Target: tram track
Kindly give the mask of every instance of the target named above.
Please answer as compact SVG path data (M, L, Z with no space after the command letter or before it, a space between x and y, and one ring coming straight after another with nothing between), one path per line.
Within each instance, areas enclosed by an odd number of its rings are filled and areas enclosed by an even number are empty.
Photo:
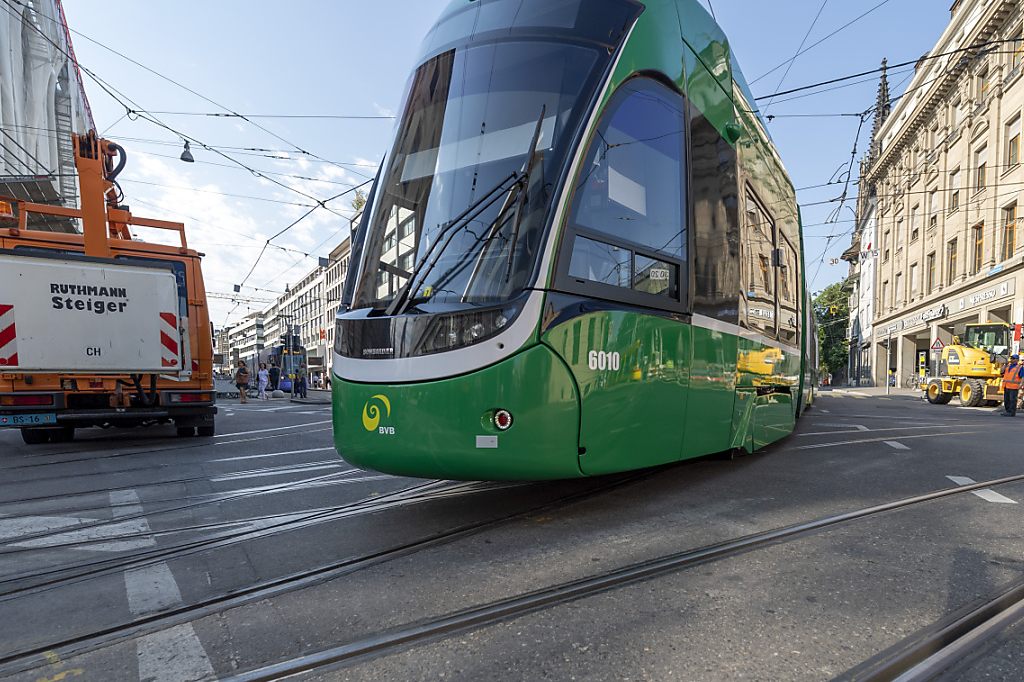
M62 498L107 494L110 492L176 485L199 482L210 482L211 478L215 478L229 474L209 474L202 476L195 476L161 481L139 482L107 487L67 493L60 496ZM342 468L344 463L338 458L333 459L295 464L284 467L266 467L230 473L236 478L240 478L244 475L251 477L278 473L282 475L293 472L300 473L304 469L310 469L332 465ZM0 507L40 502L54 499L55 495L42 495L0 502ZM115 521L113 520L97 520L96 526ZM52 533L48 531L41 534L41 537ZM355 469L348 469L344 471L359 471ZM24 536L30 539L35 536Z
M0 603L25 595L64 586L103 575L142 567L158 561L180 558L198 552L306 527L353 515L371 513L413 502L449 496L464 486L459 486L455 489L442 489L430 494L444 481L431 481L383 495L367 498L329 508L325 511L306 514L297 519L275 524L256 530L229 533L164 547L157 546L149 550L69 565L60 566L41 571L3 576L0 580ZM149 531L136 533L134 537L152 536ZM29 585L17 586L27 581Z
M586 577L560 583L538 590L522 593L439 616L416 621L363 636L346 643L227 677L232 682L262 682L325 668L333 668L374 659L456 634L474 630L619 588L766 547L778 545L836 526L941 499L961 495L985 488L1015 483L1024 482L1024 473L967 485L946 488L899 500L833 515L660 556ZM1024 601L1024 585L1018 598ZM1018 607L1024 613L1024 603Z
M109 646L127 640L260 600L309 587L476 534L515 520L551 511L604 494L646 479L662 471L665 466L629 474L606 477L598 485L521 509L495 518L463 524L428 536L359 556L333 562L298 572L254 583L243 588L212 596L131 620L60 640L0 655L0 676L16 674L45 665L51 652L58 652L65 659ZM431 481L396 492L404 492L429 485L436 485L439 481Z
M836 679L840 682L925 682L936 678L970 657L975 656L1006 628L1024 618L1024 578L999 592L957 611L943 619L914 633L892 647L848 671Z
M96 456L82 457L60 460L53 462L33 462L26 464L17 464L10 466L0 466L0 471L15 471L21 469L88 463L131 456L158 454L168 452L193 450L206 447L217 447L294 436L291 432L278 434L267 435L224 441L214 440L222 436L215 436L211 439L201 439L201 442L181 442L171 445L122 452L110 453L108 448L98 449L94 451L86 450L76 450L36 455L36 457L46 457L61 454L81 454L104 453ZM331 427L313 429L303 432L303 435L332 431ZM223 438L237 435L248 435L245 431L235 434L223 434ZM279 427L283 429L290 427ZM314 422L318 424L323 422Z

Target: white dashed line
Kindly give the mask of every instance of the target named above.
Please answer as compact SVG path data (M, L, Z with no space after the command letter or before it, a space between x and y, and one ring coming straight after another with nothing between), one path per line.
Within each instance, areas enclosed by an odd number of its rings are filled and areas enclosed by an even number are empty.
M989 502L1005 504L1017 504L1017 502L990 489L986 488L982 489L970 491L974 495ZM968 477L947 475L946 478L950 480L957 485L961 486L975 484L976 481Z
M799 447L793 448L797 450L824 448L828 447L877 442L883 442L890 439L883 437L877 438L853 440L797 446ZM972 431L965 432L947 432L939 434L933 434L935 433L916 435L902 436L901 439L927 438L932 438L941 436L962 435L977 433Z
M897 441L887 440L882 442L896 450L909 450L910 448L901 443Z
M183 624L137 638L136 642L138 678L150 682L182 682L187 680L216 679L215 672L206 653L191 624ZM150 615L180 604L182 600L180 590L170 569L166 562L158 562L144 567L125 571L124 579L129 607L134 616ZM120 514L125 514L129 508L134 513L141 513L141 504L137 507L119 508ZM151 530L145 517L139 517L144 532ZM137 494L132 490L125 492L138 503Z

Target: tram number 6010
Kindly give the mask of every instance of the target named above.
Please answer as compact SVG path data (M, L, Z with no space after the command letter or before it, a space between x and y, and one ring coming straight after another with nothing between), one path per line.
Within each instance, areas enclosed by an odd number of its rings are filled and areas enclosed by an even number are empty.
M591 350L588 354L588 365L591 370L619 370L620 366L620 354L617 352L608 352Z

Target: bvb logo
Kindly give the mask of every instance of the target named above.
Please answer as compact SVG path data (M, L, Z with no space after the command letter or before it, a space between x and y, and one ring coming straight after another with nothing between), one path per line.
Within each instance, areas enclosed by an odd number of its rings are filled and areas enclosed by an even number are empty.
M362 424L366 430L372 432L377 430L381 417L380 410L380 406L373 401L378 401L385 407L386 414L389 418L391 409L389 399L384 395L378 394L371 397L364 406L362 414Z

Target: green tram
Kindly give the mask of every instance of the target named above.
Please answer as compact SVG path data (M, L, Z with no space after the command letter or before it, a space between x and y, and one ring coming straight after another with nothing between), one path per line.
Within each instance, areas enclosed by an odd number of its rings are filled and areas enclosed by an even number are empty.
M352 264L338 318L332 381L335 444L342 457L357 467L410 476L470 480L559 479L621 472L729 450L753 451L786 436L813 395L814 337L806 288L799 213L793 188L720 28L695 0L453 0L427 35L397 120L394 142L382 164L353 239Z

